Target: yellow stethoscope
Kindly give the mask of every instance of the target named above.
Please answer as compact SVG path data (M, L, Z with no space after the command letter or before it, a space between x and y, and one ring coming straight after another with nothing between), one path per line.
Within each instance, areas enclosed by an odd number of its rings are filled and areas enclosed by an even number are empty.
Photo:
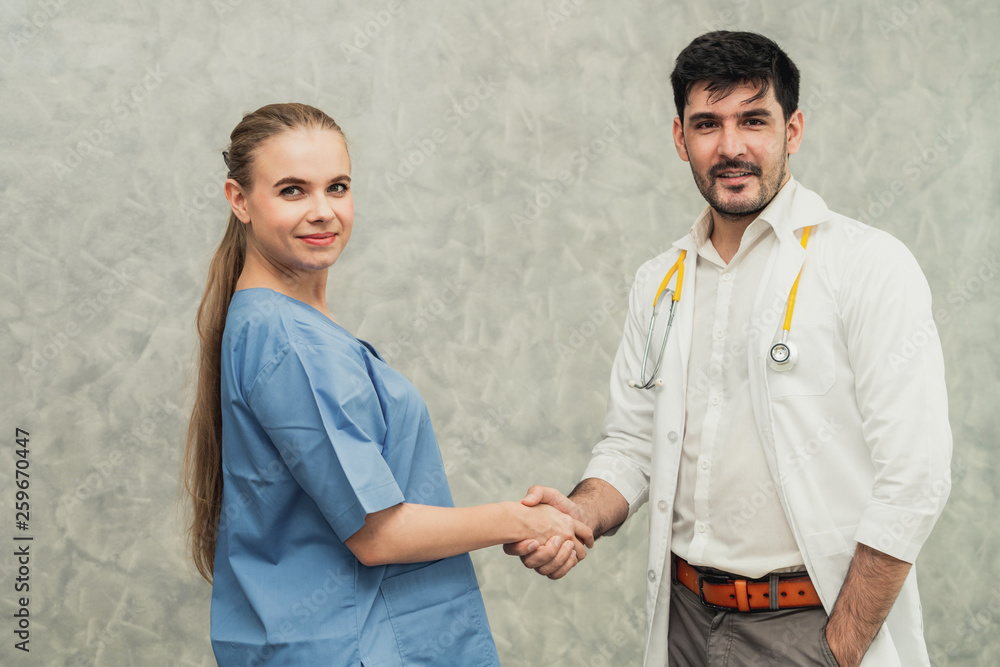
M668 271L656 292L641 367L640 381L632 380L628 383L630 387L648 389L663 385L663 380L656 377L661 363L669 332L671 328L677 304L680 299L683 281L686 250L682 250L673 266ZM778 372L790 370L796 364L798 357L797 350L788 338L801 270L801 268L790 291L786 307L785 316L780 340L771 347L767 361L769 367ZM668 319L655 365L648 379L644 375L656 319L662 295L668 292L672 295ZM803 229L801 245L805 250L812 226ZM668 284L676 273L675 289L670 291Z

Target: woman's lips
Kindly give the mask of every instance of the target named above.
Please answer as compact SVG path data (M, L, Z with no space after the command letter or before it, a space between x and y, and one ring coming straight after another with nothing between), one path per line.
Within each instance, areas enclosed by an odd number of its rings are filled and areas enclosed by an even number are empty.
M338 234L332 233L324 233L320 234L299 237L305 242L311 245L318 246L330 246L336 239Z

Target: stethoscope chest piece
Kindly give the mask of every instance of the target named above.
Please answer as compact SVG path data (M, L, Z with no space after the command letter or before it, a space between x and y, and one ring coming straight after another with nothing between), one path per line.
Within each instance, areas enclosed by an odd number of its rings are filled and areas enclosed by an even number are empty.
M779 372L784 372L792 369L796 364L798 357L797 350L793 344L784 340L773 345L770 349L767 361L769 367L773 370Z

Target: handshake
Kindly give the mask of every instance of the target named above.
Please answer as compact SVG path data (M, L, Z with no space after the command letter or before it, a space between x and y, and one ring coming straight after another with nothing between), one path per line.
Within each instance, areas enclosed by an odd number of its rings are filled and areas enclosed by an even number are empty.
M531 487L521 502L517 512L522 515L530 530L537 536L504 545L504 550L508 555L519 556L524 565L551 579L559 579L566 575L577 563L586 557L587 549L592 547L594 542L594 530L578 505L555 489L535 485Z

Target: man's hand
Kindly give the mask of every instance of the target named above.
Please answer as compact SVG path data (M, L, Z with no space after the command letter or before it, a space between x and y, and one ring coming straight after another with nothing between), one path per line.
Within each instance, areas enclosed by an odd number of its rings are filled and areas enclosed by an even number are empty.
M564 576L575 566L578 560L574 550L565 546L558 536L554 536L542 545L536 540L524 540L520 542L504 545L504 551L509 555L519 556L526 567L552 579L558 579ZM521 503L529 507L541 504L547 504L575 519L584 523L580 509L574 502L563 495L556 489L535 485L530 488ZM592 542L586 546L592 546Z
M551 506L588 526L593 532L594 539L620 525L628 516L629 504L613 485L601 479L588 478L579 483L568 498L555 489L536 485L530 488L522 503L531 506L543 503ZM571 554L564 548L560 550L561 545L552 538L543 545L532 539L503 546L506 554L519 556L526 567L533 569L545 576L555 579L564 576L576 563L568 563Z
M911 568L911 564L859 543L857 547L839 596L830 615L825 631L828 644L841 667L855 667L859 665L869 646L888 614Z

